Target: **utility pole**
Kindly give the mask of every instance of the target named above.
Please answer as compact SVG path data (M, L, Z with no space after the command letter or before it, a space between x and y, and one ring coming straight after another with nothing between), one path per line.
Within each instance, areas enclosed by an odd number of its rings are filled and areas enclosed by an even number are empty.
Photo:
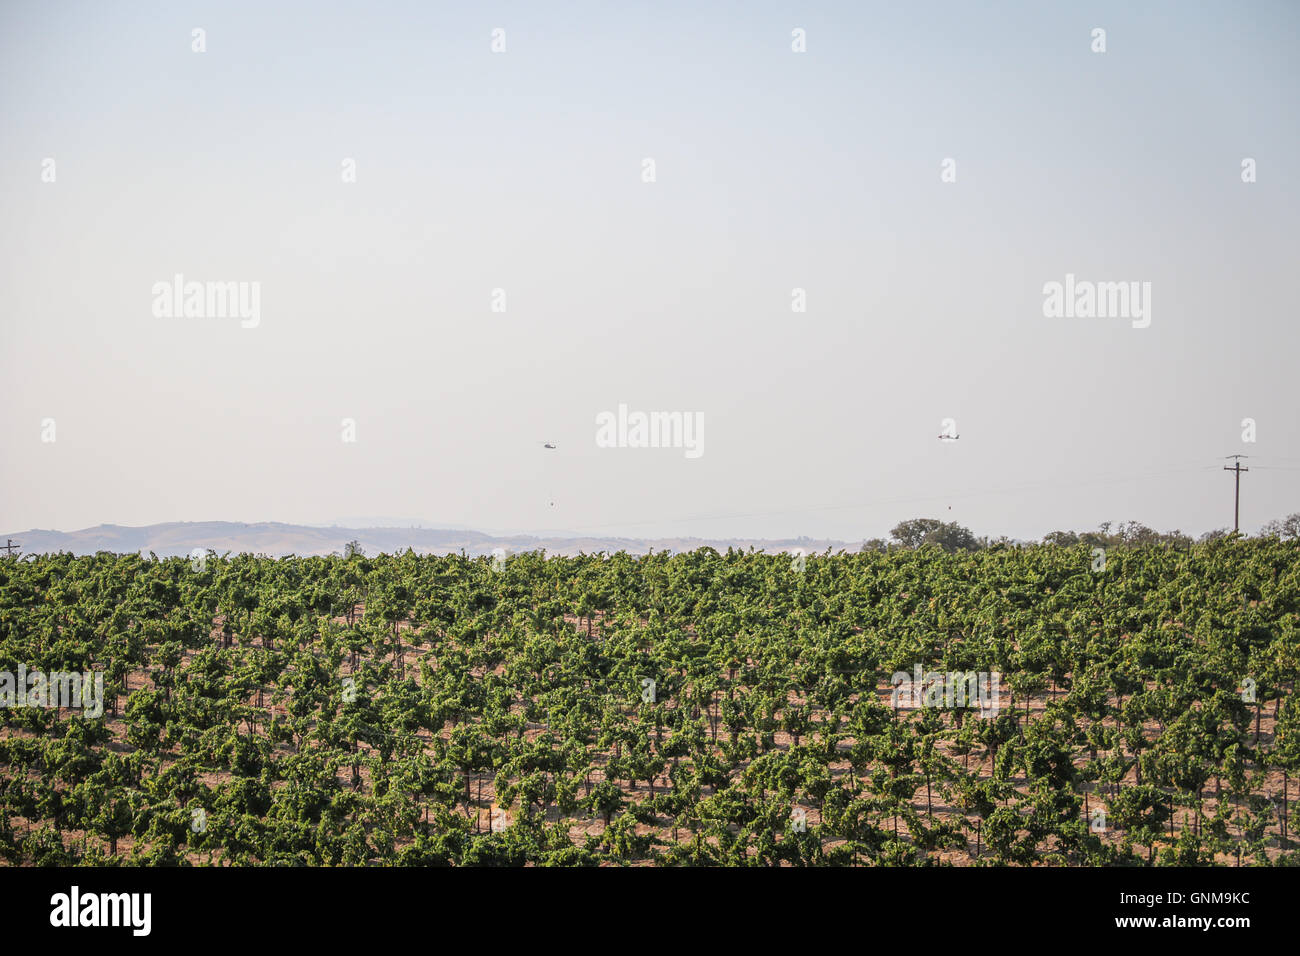
M3 546L7 553L7 556L11 558L15 556L14 552L18 550L19 545L13 543L11 537L7 542L5 546ZM17 554L21 554L20 550Z
M1240 487L1240 477L1241 473L1250 471L1248 468L1243 468L1240 464L1240 459L1250 457L1243 455L1231 455L1224 458L1237 459L1232 467L1224 466L1224 471L1231 471L1235 473L1234 519L1234 532L1239 531L1239 509Z

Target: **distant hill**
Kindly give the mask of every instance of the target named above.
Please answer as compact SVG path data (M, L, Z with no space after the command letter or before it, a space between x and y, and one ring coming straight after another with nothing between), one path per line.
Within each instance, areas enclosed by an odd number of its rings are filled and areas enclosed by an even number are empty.
M274 556L342 554L348 542L357 540L367 554L403 552L409 548L418 553L446 554L464 552L472 556L492 553L496 547L513 552L542 549L549 553L566 554L626 551L639 554L651 551L685 551L701 547L754 549L772 552L800 548L809 553L844 550L856 551L861 544L825 539L640 538L512 535L495 536L471 530L385 527L319 527L271 522L247 523L215 522L176 522L137 527L106 525L69 532L36 529L0 535L15 539L24 554L68 552L81 555L104 551L119 553L153 552L161 557L188 555L193 548L211 549L217 553L248 553Z

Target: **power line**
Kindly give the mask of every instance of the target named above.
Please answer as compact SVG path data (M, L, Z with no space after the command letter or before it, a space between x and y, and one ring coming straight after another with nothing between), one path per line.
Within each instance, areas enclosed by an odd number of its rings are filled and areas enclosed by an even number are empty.
M1234 533L1239 530L1239 507L1240 485L1240 476L1242 472L1248 472L1250 468L1243 468L1240 464L1240 459L1250 457L1243 455L1232 455L1224 457L1235 459L1234 467L1223 466L1223 470L1235 472L1234 517Z
M14 543L10 537L5 546L3 546L7 553L7 557L15 557L15 552L20 555L19 545Z
M815 512L856 510L885 505L934 501L947 501L1039 490L1122 483L1131 481L1161 478L1210 470L1213 466L1177 466L1170 469L1140 474L1112 474L1074 481L1062 482L1050 480L964 492L884 498L850 504L837 504L778 510L742 512L701 513L665 518L584 525L577 530L594 531L611 527L629 527L678 522L779 516Z

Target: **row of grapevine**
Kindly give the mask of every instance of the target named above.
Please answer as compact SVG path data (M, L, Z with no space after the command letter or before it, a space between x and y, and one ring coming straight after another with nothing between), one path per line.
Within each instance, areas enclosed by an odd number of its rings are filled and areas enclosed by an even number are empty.
M158 559L103 554L0 561L0 672L103 672L103 716L35 705L0 708L0 858L11 864L550 864L894 865L1295 863L1288 811L1300 758L1300 707L1290 701L1300 663L1300 543L1235 537L1190 546L1114 548L1099 571L1087 546L1000 547L952 555L932 547L791 557L748 552L550 557L528 552L500 562L456 556ZM995 711L901 704L891 674L925 672L999 674L1002 695Z

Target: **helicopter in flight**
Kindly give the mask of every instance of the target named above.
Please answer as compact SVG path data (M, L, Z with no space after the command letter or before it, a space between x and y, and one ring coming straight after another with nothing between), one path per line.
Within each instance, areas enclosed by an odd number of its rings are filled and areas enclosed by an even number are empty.
M544 441L538 443L542 445L543 449L552 450L556 450L557 446L553 441ZM554 508L555 506L553 493L547 495L548 496L550 507Z

